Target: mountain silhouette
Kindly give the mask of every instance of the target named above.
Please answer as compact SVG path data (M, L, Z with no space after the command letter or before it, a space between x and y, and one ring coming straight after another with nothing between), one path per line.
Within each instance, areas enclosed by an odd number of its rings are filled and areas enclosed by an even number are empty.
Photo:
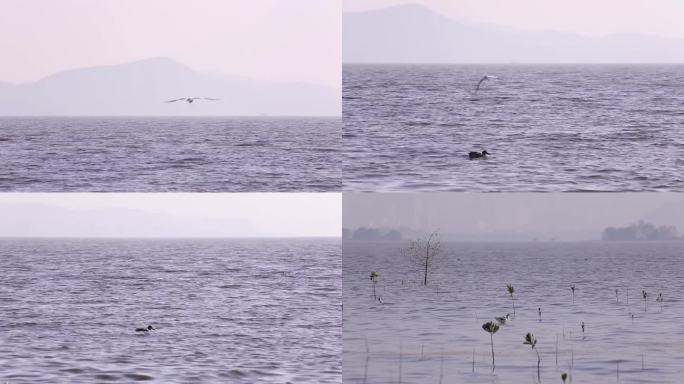
M274 83L233 76L223 76L198 72L169 58L152 58L125 64L76 69L57 73L32 83L16 84L0 83L0 115L87 115L91 116L142 115L158 116L173 115L306 115L335 116L341 113L340 90L318 85L298 83ZM215 102L178 103L166 104L165 100L192 96L220 98Z
M637 35L614 35L595 37L543 30L525 30L485 24L477 24L451 19L422 6L407 4L372 11L343 14L343 61L347 63L508 63L512 62L545 63L684 63L684 39L665 38Z

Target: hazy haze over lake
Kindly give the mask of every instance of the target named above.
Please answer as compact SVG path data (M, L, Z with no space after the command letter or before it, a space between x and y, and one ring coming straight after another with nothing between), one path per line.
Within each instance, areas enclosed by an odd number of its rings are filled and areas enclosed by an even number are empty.
M0 208L3 218L0 222L0 237L138 238L154 238L297 237L339 237L341 221L341 198L340 194L306 193L224 193L220 194L140 193L1 193L0 198Z
M528 241L536 237L546 239L555 238L559 240L598 240L604 228L610 226L622 226L643 220L659 225L673 225L684 231L684 196L678 193L649 194L639 193L595 194L541 193L472 194L464 193L424 193L396 194L392 193L370 194L346 193L343 197L343 227L351 229L363 227L410 229L420 232L440 231L444 236L455 236L460 240L488 241L495 240L517 240Z
M344 6L346 12L343 21L343 62L348 63L636 63L684 63L684 30L675 15L684 13L684 6L675 0L659 1L657 7L644 0L617 1L611 0L598 2L561 0L547 1L526 0L513 2L497 0L473 1L459 1L427 0L412 2L392 0L352 1Z

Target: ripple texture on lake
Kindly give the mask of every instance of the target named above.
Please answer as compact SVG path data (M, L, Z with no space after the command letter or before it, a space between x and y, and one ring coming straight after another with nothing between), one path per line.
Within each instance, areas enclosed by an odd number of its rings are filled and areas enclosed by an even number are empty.
M401 365L401 383L406 384L431 383L503 383L524 384L537 382L537 355L523 341L528 331L536 334L541 360L541 383L561 383L561 372L572 372L574 383L616 383L619 363L619 383L680 383L684 368L684 308L682 304L684 242L620 243L591 242L575 243L443 243L443 256L436 260L427 287L422 286L422 273L401 254L402 243L345 242L343 246L344 313L343 318L343 378L345 383L398 383ZM493 336L497 370L492 374L490 337L481 324L514 311L505 284L514 285L516 315ZM373 300L370 271L380 273L377 291L383 303ZM662 305L655 300L660 292L665 299ZM642 290L647 291L647 302L642 299ZM574 284L576 288L574 299L570 287ZM559 341L556 365L556 336ZM542 311L541 322L538 313L539 307Z
M166 383L341 383L341 267L340 242L335 240L39 240L0 240L0 263L3 267L0 279L0 383L57 383L131 382L140 381ZM148 334L135 333L134 328L148 325L159 328Z
M158 192L169 191L192 192L298 192L339 191L341 187L339 154L341 123L339 118L69 118L5 118L0 118L0 191L60 192L81 191L124 192Z
M684 191L684 65L535 65L345 65L343 73L343 190L354 191ZM485 161L468 161L467 152L487 150L493 155ZM475 86L484 74L495 75L497 79L486 81L476 93Z

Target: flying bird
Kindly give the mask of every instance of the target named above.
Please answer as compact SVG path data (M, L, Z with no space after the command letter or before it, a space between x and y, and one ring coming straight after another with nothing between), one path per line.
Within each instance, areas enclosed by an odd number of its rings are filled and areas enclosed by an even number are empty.
M196 100L206 100L215 101L220 100L215 98L199 97L189 97L187 98L182 98L170 100L167 100L166 103L171 103L179 101L184 101L190 104L194 102Z
M486 75L482 78L481 78L476 87L476 91L479 90L482 83L487 80L495 79L497 78L496 76Z

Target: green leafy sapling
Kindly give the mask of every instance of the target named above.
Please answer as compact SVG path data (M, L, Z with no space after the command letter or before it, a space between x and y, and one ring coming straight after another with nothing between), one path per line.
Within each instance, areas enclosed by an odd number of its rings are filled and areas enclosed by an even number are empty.
M487 322L482 325L483 330L484 330L490 334L491 345L492 357L492 372L494 372L495 368L494 346L493 341L493 334L497 332L499 330L499 326L496 322L492 321Z
M515 316L516 311L515 306L515 300L513 295L514 295L515 290L512 284L507 284L507 290L512 300L513 306L513 315Z
M538 351L535 347L536 347L537 341L536 337L531 333L527 333L525 337L525 340L523 344L528 345L530 345L532 349L536 352L538 359L538 364L537 368L538 374L538 380L540 380L540 355Z

